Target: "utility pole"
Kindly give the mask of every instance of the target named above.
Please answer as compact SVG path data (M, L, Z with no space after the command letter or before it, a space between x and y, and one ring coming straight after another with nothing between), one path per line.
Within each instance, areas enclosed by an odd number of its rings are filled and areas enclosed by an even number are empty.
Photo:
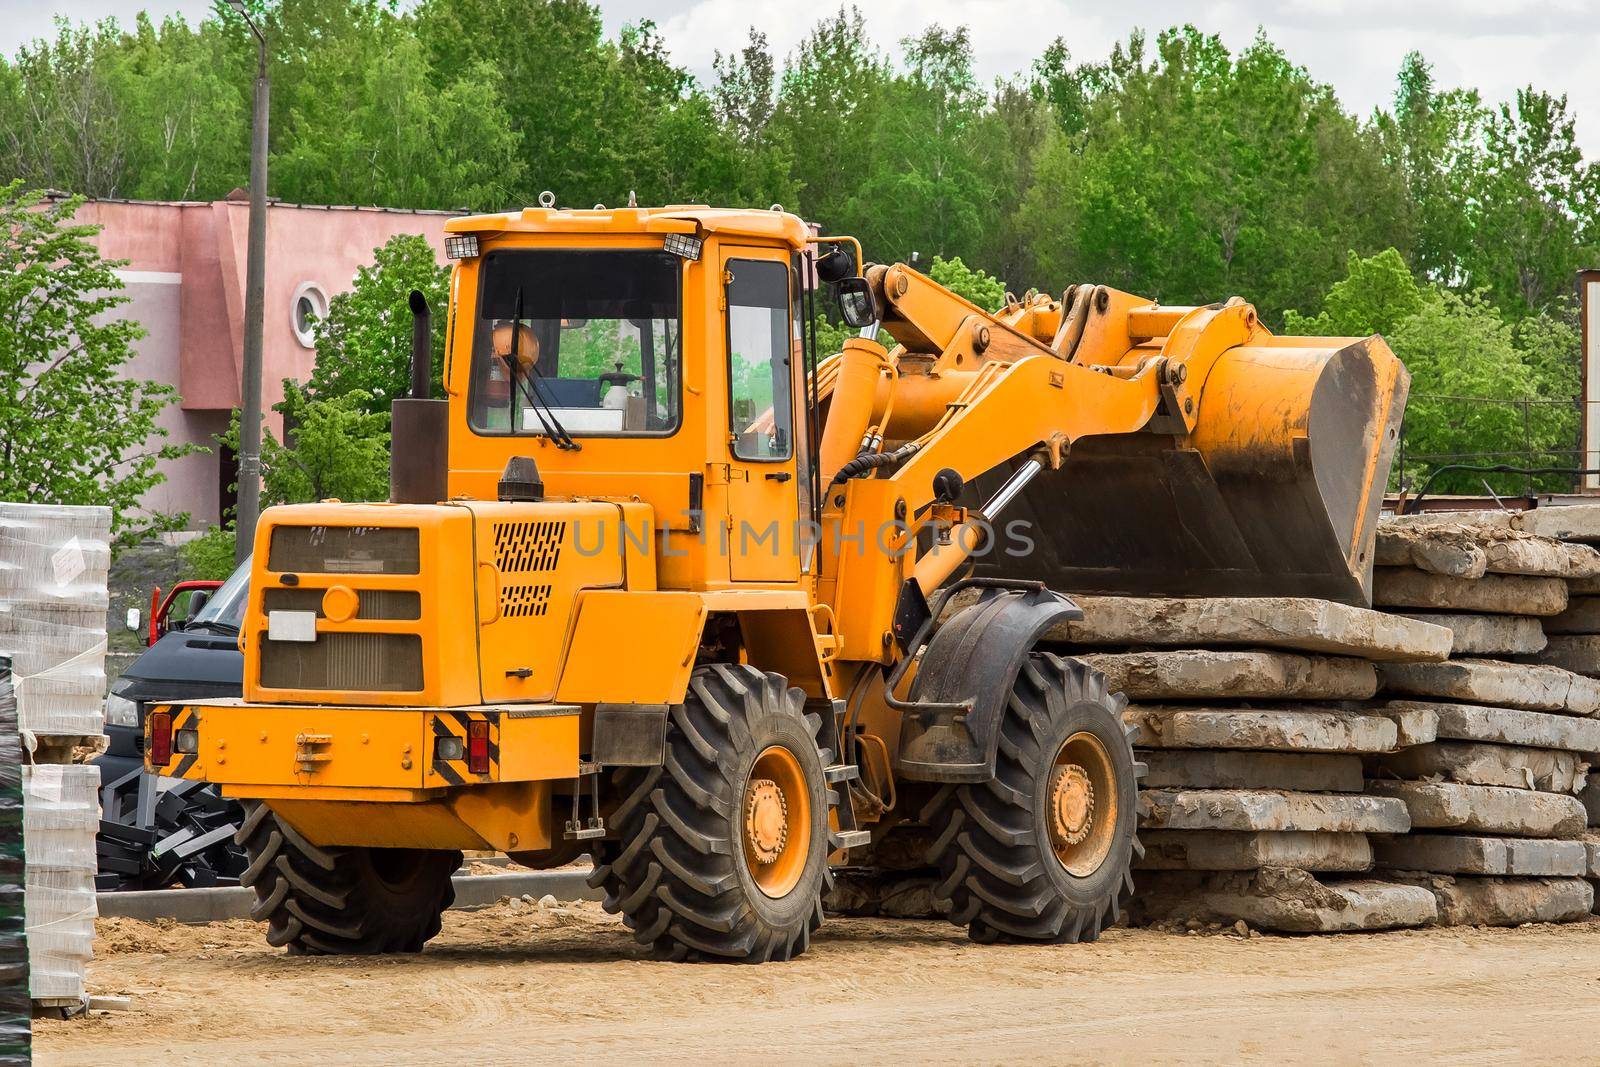
M269 92L267 41L242 0L229 0L256 38L258 46L258 70L255 83L250 172L250 195L241 394L241 409L236 514L236 562L241 562L252 553L260 506L261 395L263 370L264 288L267 199Z

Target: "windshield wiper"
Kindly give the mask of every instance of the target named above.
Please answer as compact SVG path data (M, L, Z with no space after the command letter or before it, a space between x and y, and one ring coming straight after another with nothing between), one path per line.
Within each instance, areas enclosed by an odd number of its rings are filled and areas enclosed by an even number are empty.
M510 378L519 385L546 434L562 450L581 450L580 446L565 429L553 411L540 394L535 381L530 387L530 381L520 373L518 357L523 308L523 291L518 287L508 355L505 357ZM535 375L539 373L535 362L531 368Z
M183 629L187 630L203 629L228 635L237 635L240 628L236 625L216 620L193 620L185 623Z

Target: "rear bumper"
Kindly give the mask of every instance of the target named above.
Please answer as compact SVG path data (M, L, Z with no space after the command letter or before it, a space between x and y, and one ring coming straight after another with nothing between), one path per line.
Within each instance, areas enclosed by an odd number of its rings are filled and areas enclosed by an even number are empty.
M549 847L552 783L578 777L580 709L574 705L508 705L443 708L339 707L246 703L236 698L152 706L145 722L146 768L155 773L218 784L227 797L263 800L316 844L430 848L536 849ZM459 739L465 749L470 722L488 723L488 771L474 774L466 758L441 758L440 740ZM149 763L157 712L169 712L174 744L170 761L162 767Z
M168 711L175 740L169 764L150 766L152 715L145 716L147 769L170 776L208 781L227 787L234 796L268 796L280 788L346 789L412 792L508 782L570 780L578 775L580 709L575 705L507 705L442 708L337 707L282 704L248 704L236 698L154 705L151 713ZM487 723L488 770L474 774L465 753L471 723ZM451 741L460 742L461 756L448 752Z

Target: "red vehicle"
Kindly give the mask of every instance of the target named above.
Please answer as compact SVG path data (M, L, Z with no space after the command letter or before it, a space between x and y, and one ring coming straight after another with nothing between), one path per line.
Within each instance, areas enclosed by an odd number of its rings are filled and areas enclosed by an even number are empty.
M182 594L188 593L188 602L183 617L193 617L200 611L215 590L222 586L223 582L215 580L184 580L174 584L163 599L161 587L157 586L152 591L149 627L144 644L153 645L170 630L170 615Z

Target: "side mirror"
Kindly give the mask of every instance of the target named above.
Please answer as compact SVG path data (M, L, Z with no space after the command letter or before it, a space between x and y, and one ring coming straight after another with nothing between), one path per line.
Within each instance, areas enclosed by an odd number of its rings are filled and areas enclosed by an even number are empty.
M142 611L138 608L129 608L126 613L125 621L126 629L131 632L137 632L140 630L142 621Z
M849 277L835 283L835 292L842 318L847 325L857 329L867 327L879 320L875 298L870 285L866 279L861 277Z
M204 589L196 589L190 593L187 606L187 619L192 620L196 617L209 601L211 593Z

